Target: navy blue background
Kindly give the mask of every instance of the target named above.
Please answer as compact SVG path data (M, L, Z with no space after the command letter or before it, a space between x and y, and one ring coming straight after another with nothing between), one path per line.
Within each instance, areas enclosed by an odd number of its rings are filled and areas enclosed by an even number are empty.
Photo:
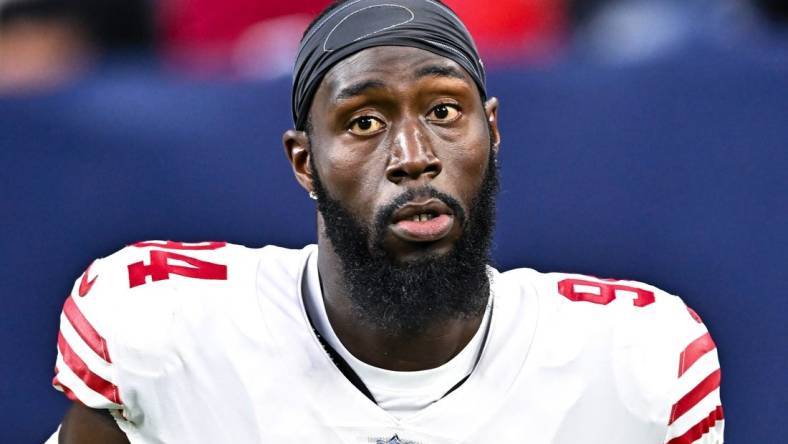
M601 67L575 60L549 68L512 69L490 74L489 90L501 99L502 150L500 157L503 182L494 255L498 268L527 266L546 271L571 271L644 280L681 296L705 319L719 347L723 370L723 394L729 443L778 443L788 436L786 399L788 252L788 47L773 46L756 49L696 49L646 63L624 67ZM94 257L103 256L131 242L144 239L223 240L255 246L272 243L296 248L314 240L314 206L292 177L280 143L281 132L289 127L289 79L251 84L185 81L153 69L108 66L64 91L34 98L0 99L0 260L1 325L0 346L0 442L40 442L53 431L67 406L65 398L50 387L60 307L73 282Z

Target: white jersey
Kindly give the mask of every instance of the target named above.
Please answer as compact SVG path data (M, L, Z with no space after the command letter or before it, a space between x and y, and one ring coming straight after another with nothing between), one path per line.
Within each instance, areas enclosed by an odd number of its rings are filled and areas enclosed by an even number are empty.
M398 419L367 398L343 375L322 346L307 317L303 299L304 275L309 256L318 254L316 245L293 251L271 246L256 250L223 243L184 244L156 241L135 244L91 265L76 284L62 311L54 386L71 398L93 408L110 409L131 443L250 443L445 444L452 443L607 444L722 443L723 417L719 394L720 373L716 348L701 320L678 298L645 284L558 273L543 274L526 268L492 274L493 305L489 328L477 366L461 386L417 413Z

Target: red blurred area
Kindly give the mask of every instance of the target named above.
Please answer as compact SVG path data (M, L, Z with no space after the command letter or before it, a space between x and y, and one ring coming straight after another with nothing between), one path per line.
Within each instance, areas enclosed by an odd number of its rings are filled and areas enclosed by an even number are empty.
M564 33L567 13L564 0L448 0L444 1L459 15L471 32L487 64L514 61L518 59L537 59L548 56L556 47Z
M289 0L285 2L266 2L258 0L161 0L160 7L164 51L168 58L179 67L198 72L209 73L223 72L262 78L285 74L292 62L301 34L312 18L331 2L330 0ZM566 12L565 0L445 0L447 4L463 19L475 38L487 64L540 58L550 54L564 33Z
M255 0L162 0L161 4L165 38L168 44L176 46L206 46L229 45L238 40L247 29L253 25L265 20L292 14L316 15L332 1L320 0L290 0L282 2L274 2Z

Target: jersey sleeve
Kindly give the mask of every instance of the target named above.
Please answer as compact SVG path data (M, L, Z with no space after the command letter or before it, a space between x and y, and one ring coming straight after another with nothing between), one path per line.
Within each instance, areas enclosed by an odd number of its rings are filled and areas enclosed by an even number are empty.
M63 306L57 342L57 355L53 385L70 399L96 409L106 409L119 413L127 420L141 420L143 414L139 397L139 381L146 377L153 378L167 372L167 366L179 358L172 342L172 329L183 307L192 306L185 301L198 300L201 292L221 289L227 279L226 251L231 250L237 254L244 248L221 242L186 243L170 241L146 241L130 245L105 258L94 261L76 281ZM199 286L195 284L215 281L220 287Z
M121 398L111 351L111 339L110 324L100 319L108 314L106 296L102 290L107 287L106 282L111 277L102 272L104 268L103 260L96 260L77 280L71 292L65 301L60 317L60 327L57 339L57 354L53 386L73 401L98 409L122 410L124 406Z
M679 347L675 370L676 379L670 394L672 405L669 416L667 433L664 444L723 444L724 418L720 394L721 372L716 345L706 327L696 313L687 306L686 313L676 324L676 346Z

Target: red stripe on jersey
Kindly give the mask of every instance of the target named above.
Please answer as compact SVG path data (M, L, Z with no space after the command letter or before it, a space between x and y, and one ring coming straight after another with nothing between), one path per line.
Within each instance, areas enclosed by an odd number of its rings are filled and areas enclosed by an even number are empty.
M63 392L66 397L72 401L82 403L70 389L66 385L62 384L56 376L52 380L52 385L57 386ZM56 366L55 371L57 375L58 371Z
M121 404L121 402L117 386L99 376L91 371L87 365L71 348L60 331L58 337L58 348L66 364L86 385L94 391L102 395L109 400L117 404Z
M215 250L226 246L226 242L220 241L214 241L199 243L187 243L172 241L146 241L144 242L138 242L131 245L131 246L139 248L150 247L155 247L167 249L184 250Z
M109 363L112 363L108 351L106 341L92 326L79 309L71 296L66 299L64 306L63 311L69 321L73 327L86 344L103 359Z
M675 421L706 397L710 393L720 386L721 372L719 368L708 376L673 405L669 425Z
M709 416L703 419L692 427L682 435L674 438L667 442L666 444L691 444L700 438L710 430L715 425L717 421L724 419L723 410L721 406L717 406L714 411L711 412Z
M687 346L680 356L680 363L678 377L682 376L697 360L707 353L716 348L716 346L708 332L707 333L698 338Z

